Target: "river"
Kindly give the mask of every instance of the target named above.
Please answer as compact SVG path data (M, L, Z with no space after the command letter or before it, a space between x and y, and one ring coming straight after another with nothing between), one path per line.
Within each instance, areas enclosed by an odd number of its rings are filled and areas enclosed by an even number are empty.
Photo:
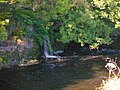
M64 63L66 64L62 66L58 66L54 68L46 68L42 65L41 64L33 65L25 67L20 67L16 66L8 69L2 69L0 72L0 90L95 90L96 87L100 86L100 84L104 79L108 78L108 72L104 66L106 65L106 64L105 60L99 58L97 59L92 59L84 61L76 60L77 61L72 60L68 62ZM118 65L120 65L120 53L114 53L116 54L109 55L113 58L118 57Z

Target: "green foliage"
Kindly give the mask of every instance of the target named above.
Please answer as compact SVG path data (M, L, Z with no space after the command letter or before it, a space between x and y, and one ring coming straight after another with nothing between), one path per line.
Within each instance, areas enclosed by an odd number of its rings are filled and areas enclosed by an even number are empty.
M4 20L6 21L2 20L0 20L0 41L5 41L7 38L7 34L5 26L9 23L9 19Z
M38 58L40 54L39 51L39 44L37 44L35 43L31 50L29 50L27 57L32 57L32 59L34 59Z
M47 24L44 20L38 19L40 20L35 20L34 23L34 31L33 36L35 40L38 45L42 45L43 39L44 41L44 36L48 34L48 30L46 26L48 26L45 24Z
M0 26L0 41L3 41L7 39L7 35L6 30L4 26Z
M17 27L17 29L16 27L14 31L13 29L13 36L16 36L16 38L20 38L26 34L26 32L24 28L21 28Z
M9 1L7 0L0 0L0 41L3 41L7 39L6 27L10 28L10 32L8 30L8 34L11 33L12 31L12 35L17 37L18 38L25 37L29 38L29 36L36 41L37 45L35 46L38 46L29 53L26 53L26 55L23 51L22 54L18 54L16 50L16 54L11 53L7 52L2 52L6 60L18 59L26 59L28 54L33 57L38 55L36 53L39 46L42 45L44 38L47 34L49 36L52 43L60 43L60 42L64 43L68 43L72 41L75 41L76 43L80 43L81 46L85 46L83 45L88 44L91 49L97 48L100 46L98 45L106 44L110 44L111 42L110 34L112 33L114 29L120 29L120 2L117 0L12 0L8 0L11 2L7 3L5 3ZM118 34L115 32L114 30L114 34ZM56 46L54 45L53 49ZM35 10L33 9L35 6Z
M27 25L32 25L33 23L32 24L33 21L31 20L34 20L34 13L31 11L22 9L18 7L15 7L11 9L11 14L10 12L11 16L11 20L12 19L11 23L14 23L14 21L16 26L21 26L21 25L25 27Z
M0 62L3 62L4 61L3 58L0 57Z
M118 0L106 0L108 1L104 0L91 0L90 4L91 2L91 8L93 8L93 10L91 11L95 12L95 13L101 20L105 20L104 21L108 26L113 28L113 32L110 34L113 36L119 36L120 34L119 33L115 33L115 32L119 32L120 30L120 1Z
M29 5L33 4L34 0L15 0L14 3L22 4L25 5Z
M51 37L62 42L67 43L71 41L75 41L76 43L80 43L82 47L83 46L86 44L90 44L90 48L97 48L99 45L104 44L108 44L111 42L111 38L108 36L111 34L112 30L110 27L109 24L104 23L104 18L110 19L111 22L114 23L116 28L119 28L119 3L118 1L108 0L110 1L100 0L89 0L89 2L86 0L80 1L82 0L47 0L43 0L39 3L39 0L36 1L32 0L17 0L13 3L16 3L22 5L26 5L32 7L35 2L38 2L37 5L41 6L35 11L31 10L27 10L23 8L15 6L13 7L11 7L10 12L11 17L10 21L14 26L15 24L15 28L12 34L19 35L17 36L26 34L28 33L24 33L25 28L29 29L28 28L28 26L33 26L34 30L33 31L33 36L36 42L41 45L41 44L43 41L45 35L47 34ZM22 28L19 27L23 26L22 27ZM21 32L22 30L22 34Z
M42 13L43 19L48 21L48 24L46 24L48 28L50 36L51 36L57 40L61 41L65 43L67 43L71 41L75 41L76 43L80 43L82 47L83 46L86 44L89 44L92 49L97 47L102 44L109 44L111 43L111 39L109 36L112 31L112 29L103 22L104 21L97 16L99 16L96 12L92 11L92 8L90 8L90 5L92 5L85 0L83 1L77 0L73 1L65 0L61 0L53 1L55 0L50 0L48 1L43 1L41 4L41 8L43 9L40 9Z
M77 43L81 43L81 46L84 46L85 44L89 44L91 49L97 48L99 45L104 44L109 44L111 40L109 36L112 31L111 28L110 28L106 25L99 19L94 15L96 14L90 11L86 8L82 9L82 7L75 7L71 9L70 10L67 14L60 17L59 18L59 19L62 23L60 27L61 41L65 43L67 43L71 41L75 41Z
M71 6L70 1L71 0L58 0L54 2L55 4L54 5L50 10L50 15L49 13L50 17L50 18L57 19L58 18L58 14L67 14L67 13Z
M97 14L102 18L104 18L108 19L113 23L116 25L113 27L117 28L120 28L120 19L119 21L120 17L120 1L118 0L106 0L108 1L104 0L92 0L91 4L92 2L92 8L93 6L94 10L96 13Z
M41 19L38 15L39 15L39 13L29 10L25 10L21 8L15 7L16 8L12 8L11 15L11 17L13 21L11 21L16 27L13 31L13 35L17 36L17 37L25 35L27 35L34 38L36 42L40 45L42 44L44 36L45 36L47 32L46 25L46 21ZM31 29L27 27L32 26L34 30L32 30L32 33L28 30ZM14 23L15 22L17 23Z
M7 2L9 0L0 0L0 2Z
M0 0L1 4L0 2L0 41L5 41L7 39L7 35L6 28L9 24L9 11L8 13L9 7L6 7L9 5L6 4L6 0Z
M0 62L5 64L6 62L7 64L10 59L11 61L10 54L9 52L5 52L3 51L0 55L1 55L0 58Z

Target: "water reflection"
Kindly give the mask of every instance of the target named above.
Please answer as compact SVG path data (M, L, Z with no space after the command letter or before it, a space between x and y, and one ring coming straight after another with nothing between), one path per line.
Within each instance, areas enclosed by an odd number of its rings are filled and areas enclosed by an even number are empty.
M108 73L104 66L105 66L106 62L104 60L100 59L93 59L91 60L82 61L78 60L71 60L67 62L66 63L64 66L59 66L52 69L48 68L44 68L41 64L27 67L15 67L8 69L4 69L0 71L0 90L95 90L95 86L98 86L101 82L102 79L106 79L108 75ZM120 67L120 61L119 63L120 57L120 53L116 53L118 54L112 54L111 57L116 58L114 57L118 57L118 64Z
M57 67L53 69L46 69L44 68L40 65L33 66L22 68L24 67L16 67L13 72L13 69L6 70L2 70L0 73L0 90L94 90L95 86L99 84L101 79L105 78L107 76L107 72L104 67L105 63L103 60L88 60L90 61L86 61L82 62L80 61L76 63L77 62L71 62L67 63L67 65L61 67Z

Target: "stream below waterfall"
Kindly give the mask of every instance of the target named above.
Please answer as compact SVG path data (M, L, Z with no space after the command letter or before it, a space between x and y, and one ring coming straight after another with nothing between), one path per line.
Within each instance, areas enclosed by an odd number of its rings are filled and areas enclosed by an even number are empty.
M52 68L44 68L44 66L40 64L28 66L26 67L20 67L16 66L8 69L2 69L0 72L0 90L95 90L96 87L100 86L100 84L104 79L108 78L108 72L105 67L106 63L105 60L98 58L96 59L92 59L84 61L76 60L69 60L65 65L56 67L51 69ZM116 53L115 53L108 55L113 58L118 57L118 66L120 66L120 52ZM119 43L118 49L120 50L120 45ZM114 49L112 45L111 47L113 49ZM102 55L105 56L107 55Z

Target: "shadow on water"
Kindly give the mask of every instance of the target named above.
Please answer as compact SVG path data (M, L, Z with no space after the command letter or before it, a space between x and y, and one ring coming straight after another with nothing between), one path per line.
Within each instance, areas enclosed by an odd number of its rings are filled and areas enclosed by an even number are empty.
M8 69L4 69L0 71L0 90L95 90L95 86L101 85L100 84L102 79L106 79L108 75L108 73L104 66L105 66L106 62L103 60L97 59L97 60L79 61L81 60L74 61L76 60L70 60L66 65L53 68L53 69L48 68L44 68L41 64L25 67L15 67ZM120 53L111 55L109 56L113 57L118 57L118 62L120 59ZM120 61L118 64L119 64L120 67Z
M0 90L94 90L95 86L96 85L100 83L100 79L104 78L107 74L106 70L104 68L105 62L102 60L89 60L91 61L87 61L81 62L82 61L75 62L71 62L67 63L67 65L61 67L57 67L53 69L46 69L44 68L40 65L31 66L27 67L16 67L16 69L14 69L15 67L8 70L1 70L0 75ZM101 75L102 73L102 77Z

